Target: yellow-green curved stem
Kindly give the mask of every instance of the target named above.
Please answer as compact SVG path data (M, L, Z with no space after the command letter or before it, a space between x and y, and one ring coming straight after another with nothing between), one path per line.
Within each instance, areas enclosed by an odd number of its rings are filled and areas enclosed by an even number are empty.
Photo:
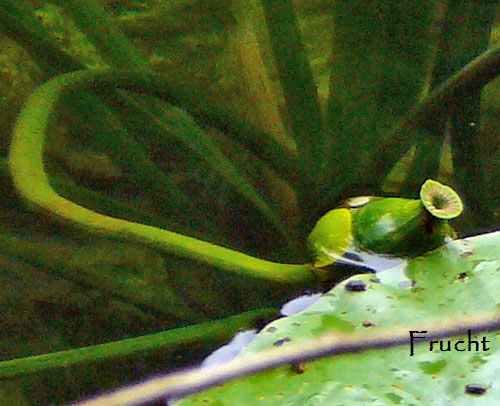
M312 283L315 279L315 272L311 265L281 264L260 259L230 249L155 227L115 218L98 213L76 204L58 195L52 188L44 168L43 154L46 128L50 117L61 95L65 92L84 87L94 88L116 86L149 93L166 99L172 103L176 102L166 86L156 81L154 77L133 72L101 71L88 70L69 73L54 78L39 87L29 98L19 116L14 128L9 157L9 165L14 184L18 192L31 208L43 211L60 221L78 226L87 232L139 243L154 247L168 253L199 261L225 270L255 277L292 283Z

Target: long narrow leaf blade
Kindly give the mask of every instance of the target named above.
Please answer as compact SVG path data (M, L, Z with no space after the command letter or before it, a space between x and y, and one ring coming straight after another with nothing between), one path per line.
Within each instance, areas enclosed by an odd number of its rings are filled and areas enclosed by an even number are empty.
M323 126L323 120L320 110L316 86L314 82L308 58L302 40L297 18L290 0L264 0L263 2L267 26L283 91L291 125L304 171L308 174L309 182L304 182L304 187L308 189L308 193L314 194L313 189L323 180L327 159L326 141Z

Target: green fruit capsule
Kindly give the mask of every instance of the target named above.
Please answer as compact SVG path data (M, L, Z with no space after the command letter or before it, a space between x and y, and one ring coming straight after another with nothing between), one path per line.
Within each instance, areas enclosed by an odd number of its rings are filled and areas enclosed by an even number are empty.
M449 187L433 180L428 180L421 186L420 199L386 198L364 196L349 199L344 203L345 208L331 210L320 219L309 236L309 242L315 267L320 267L332 264L348 250L352 250L397 257L414 257L441 246L447 239L453 239L456 235L447 220L457 217L464 210L459 195Z

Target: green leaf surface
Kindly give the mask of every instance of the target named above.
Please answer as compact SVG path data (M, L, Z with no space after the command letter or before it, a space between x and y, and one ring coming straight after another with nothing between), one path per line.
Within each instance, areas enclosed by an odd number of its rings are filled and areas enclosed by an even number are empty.
M467 346L468 336L443 338L444 350L451 339L451 352L439 351L439 344L431 353L428 342L414 347L415 355L410 357L410 345L386 349L374 349L317 360L297 368L283 367L238 380L197 395L182 399L177 405L333 405L353 405L364 404L383 405L452 404L456 405L493 404L500 402L500 386L496 383L500 367L500 332L472 334L472 339L479 341L479 352L473 343L470 351L458 352L452 348L457 341L464 340ZM497 310L500 302L496 293L500 288L500 231L455 241L402 265L376 275L368 274L357 275L339 284L303 312L271 322L239 355L254 355L263 350L306 340L312 344L325 332L378 334L386 330L388 337L395 328L419 331L430 325L449 325L455 318L472 317ZM480 384L488 390L482 395L468 394L465 389L468 384ZM355 281L365 285L366 290L356 291L346 289ZM489 341L484 352L481 341L484 336Z

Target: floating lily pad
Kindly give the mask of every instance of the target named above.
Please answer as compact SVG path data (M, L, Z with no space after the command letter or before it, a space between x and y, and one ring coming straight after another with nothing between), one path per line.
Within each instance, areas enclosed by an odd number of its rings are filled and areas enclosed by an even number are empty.
M500 400L500 386L497 378L500 371L500 331L473 334L472 339L479 342L478 349L473 343L470 351L456 351L453 346L462 339L467 344L468 336L441 339L446 350L450 339L450 351L443 351L435 344L432 352L428 343L414 346L415 354L410 356L410 345L383 349L371 349L356 353L339 355L307 363L299 368L283 367L234 381L206 392L183 399L177 405L324 405L401 405L438 404L471 405L498 404ZM357 275L341 283L304 311L289 317L279 319L266 326L239 355L250 355L268 348L283 347L299 341L310 340L311 344L323 333L336 331L340 333L381 331L410 326L417 331L432 323L448 324L458 317L477 315L496 310L500 303L497 293L500 289L500 232L458 240L378 275L368 274ZM484 336L487 341L487 352L481 342ZM350 285L363 286L363 289L349 289Z

